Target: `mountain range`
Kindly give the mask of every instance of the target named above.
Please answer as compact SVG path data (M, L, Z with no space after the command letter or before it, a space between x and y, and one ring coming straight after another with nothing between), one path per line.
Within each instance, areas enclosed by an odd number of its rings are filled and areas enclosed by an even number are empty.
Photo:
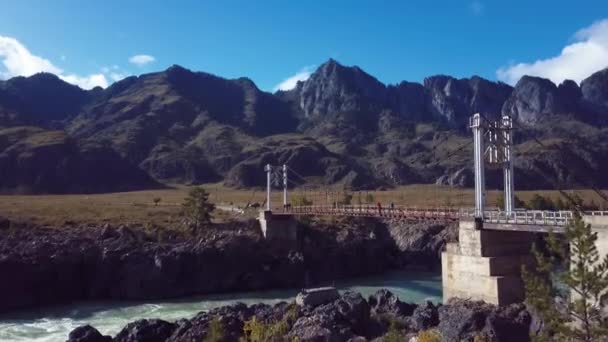
M356 189L389 187L415 183L435 183L456 186L471 186L472 138L468 128L469 117L476 112L491 120L510 114L515 120L515 181L517 189L568 187L608 186L608 97L608 69L598 71L580 83L565 81L558 86L543 78L524 76L514 87L475 76L461 79L440 75L428 77L422 83L406 82L387 86L355 65L349 68L331 58L292 90L270 93L262 91L248 78L228 79L202 72L194 72L176 65L164 71L125 78L104 89L83 90L46 73L0 81L0 192L46 193L119 191L156 187L166 184L195 184L220 181L231 187L251 187L264 185L263 165L287 163L311 184L332 185ZM492 188L501 185L500 169L489 169L488 182Z

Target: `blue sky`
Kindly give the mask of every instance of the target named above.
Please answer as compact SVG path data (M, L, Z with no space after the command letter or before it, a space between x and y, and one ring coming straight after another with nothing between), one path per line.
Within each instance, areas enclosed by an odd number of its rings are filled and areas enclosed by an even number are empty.
M56 73L68 81L87 87L98 84L104 85L127 75L162 70L173 64L230 78L248 76L263 90L272 90L283 81L297 74L303 79L308 72L331 57L347 65L357 65L387 84L403 80L418 81L435 74L448 74L458 77L480 76L513 83L524 73L538 74L557 81L567 77L580 81L583 75L608 66L608 19L608 1L483 1L356 1L289 1L285 0L251 1L135 1L18 0L4 2L0 14L0 78L44 70Z

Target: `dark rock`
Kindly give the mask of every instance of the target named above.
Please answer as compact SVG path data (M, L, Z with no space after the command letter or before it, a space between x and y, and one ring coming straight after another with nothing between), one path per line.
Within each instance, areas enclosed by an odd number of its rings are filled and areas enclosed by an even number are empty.
M529 341L529 332L531 319L523 304L515 304L505 307L497 307L493 305L482 302L476 302L458 299L452 299L445 305L439 307L439 322L438 329L442 337L442 341L473 340L476 336L489 339L491 341Z
M361 335L367 335L368 332L366 328L369 324L370 314L370 307L360 293L349 292L343 294L339 299L334 302L334 306L337 307L338 312L346 319L353 328L354 333Z
M497 308L491 313L487 319L487 323L484 332L489 337L497 341L530 341L530 334L531 316L529 312L525 309L525 305L521 304L513 304L503 308Z
M414 311L417 305L405 303L400 301L399 298L389 291L384 289L378 291L373 295L368 298L368 302L372 312L377 315L380 314L391 314L397 316L410 316Z
M119 332L114 339L115 342L163 342L168 339L178 326L176 324L156 319L152 320L148 320L144 319L130 323Z
M431 303L427 301L425 304L417 306L409 320L412 328L417 331L421 331L428 330L433 327L437 326L439 323L439 316L438 307Z
M248 291L272 288L286 288L311 287L341 278L381 273L397 265L404 260L432 259L432 265L438 262L439 254L434 250L445 244L441 227L412 227L416 241L404 240L391 233L401 231L375 219L347 219L330 223L319 221L305 227L298 250L286 245L267 241L260 237L258 223L254 221L239 223L233 226L213 225L197 241L176 236L162 242L150 238L139 227L113 226L60 229L45 229L31 225L24 229L12 230L0 239L0 277L5 276L12 281L0 282L0 311L85 300L137 300L171 298L181 296L232 291ZM421 241L427 241L431 249L420 248ZM58 273L65 275L57 278Z
M486 341L529 341L527 333L530 325L530 315L523 304L517 304L504 307L498 307L488 304L456 299L438 308L430 303L406 310L399 308L400 304L389 291L384 290L371 297L369 305L359 293L346 292L337 300L313 308L309 306L301 307L283 302L274 305L258 304L249 307L241 303L214 309L207 312L201 312L191 319L183 319L173 324L158 320L141 320L128 324L113 340L118 342L131 341L161 341L172 342L201 341L208 335L211 322L215 320L220 322L224 335L223 341L235 342L243 340L243 330L245 322L255 317L260 324L274 324L280 321L286 324L281 326L288 340L296 338L300 341L378 341L384 339L389 327L389 322L397 323L407 340L415 336L419 331L438 328L443 341L472 341L480 338ZM96 340L76 340L81 336L98 336L96 329L86 326L74 330L70 335L70 341L98 341ZM378 298L383 298L383 304L378 304ZM370 310L370 304L375 304L375 310ZM385 310L378 310L379 305L383 306Z
M430 270L437 269L441 267L440 263L441 253L445 248L446 244L452 242L457 242L458 236L458 231L457 224L447 222L443 223L439 222L423 222L412 224L406 224L399 220L388 222L387 226L390 236L399 252L395 259L401 267Z
M70 332L68 338L67 342L111 342L112 338L109 336L105 336L101 334L98 330L89 325L85 325L76 328Z

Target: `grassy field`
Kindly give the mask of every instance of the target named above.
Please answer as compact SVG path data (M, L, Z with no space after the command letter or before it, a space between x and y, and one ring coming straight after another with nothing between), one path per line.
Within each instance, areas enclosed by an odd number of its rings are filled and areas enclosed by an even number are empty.
M188 192L188 187L179 186L170 189L87 195L0 195L0 215L15 221L30 222L44 225L59 226L69 223L80 224L120 223L168 226L179 224L181 205ZM393 201L396 205L417 206L440 206L469 207L473 205L473 189L460 189L431 185L412 185L384 191L354 192L352 203L357 204L359 196L364 204L368 193L372 195L375 203L379 201L385 205ZM216 184L203 185L210 193L210 200L216 204L226 206L231 205L243 207L248 203L264 204L265 194L264 189L250 190L240 190L228 189ZM305 197L317 204L325 204L333 198L343 198L342 189L323 188L321 192L298 190L291 191L290 196L297 198ZM255 216L255 209L243 215L217 210L213 217L217 222L229 219L250 218ZM557 191L516 191L517 196L524 201L529 200L536 193L556 199L560 196ZM587 202L593 201L598 204L603 203L592 190L577 190L573 191ZM496 191L488 191L488 205L492 206L503 193ZM272 202L273 206L282 204L282 193L277 189L273 194ZM154 198L161 198L159 204L155 205Z

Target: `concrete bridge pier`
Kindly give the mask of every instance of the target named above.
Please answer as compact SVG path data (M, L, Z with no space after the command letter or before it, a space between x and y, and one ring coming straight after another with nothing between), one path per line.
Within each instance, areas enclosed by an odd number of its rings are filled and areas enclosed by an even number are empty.
M495 230L483 230L483 223L478 220L461 220L459 224L459 243L448 244L446 251L442 253L442 277L444 302L453 297L476 300L480 300L498 305L505 305L523 300L525 295L523 282L520 274L522 265L532 263L531 247L535 237L533 233Z
M293 242L297 242L297 223L293 215L282 214L280 215L273 215L271 210L260 211L258 220L264 237L267 239L278 239Z
M522 302L525 298L524 284L520 274L522 265L532 265L533 261L531 250L532 244L535 239L535 233L527 231L525 225L514 227L510 224L505 224L502 228L511 230L502 230L499 224L487 224L494 229L483 229L483 222L472 220L461 220L459 226L459 243L448 244L446 251L442 253L442 277L444 302L453 297L476 300L480 300L498 305L506 305L516 302ZM586 224L591 224L592 230L599 235L596 244L601 260L608 252L608 214L603 213L599 215L587 215L582 218ZM513 230L517 228L522 230Z

